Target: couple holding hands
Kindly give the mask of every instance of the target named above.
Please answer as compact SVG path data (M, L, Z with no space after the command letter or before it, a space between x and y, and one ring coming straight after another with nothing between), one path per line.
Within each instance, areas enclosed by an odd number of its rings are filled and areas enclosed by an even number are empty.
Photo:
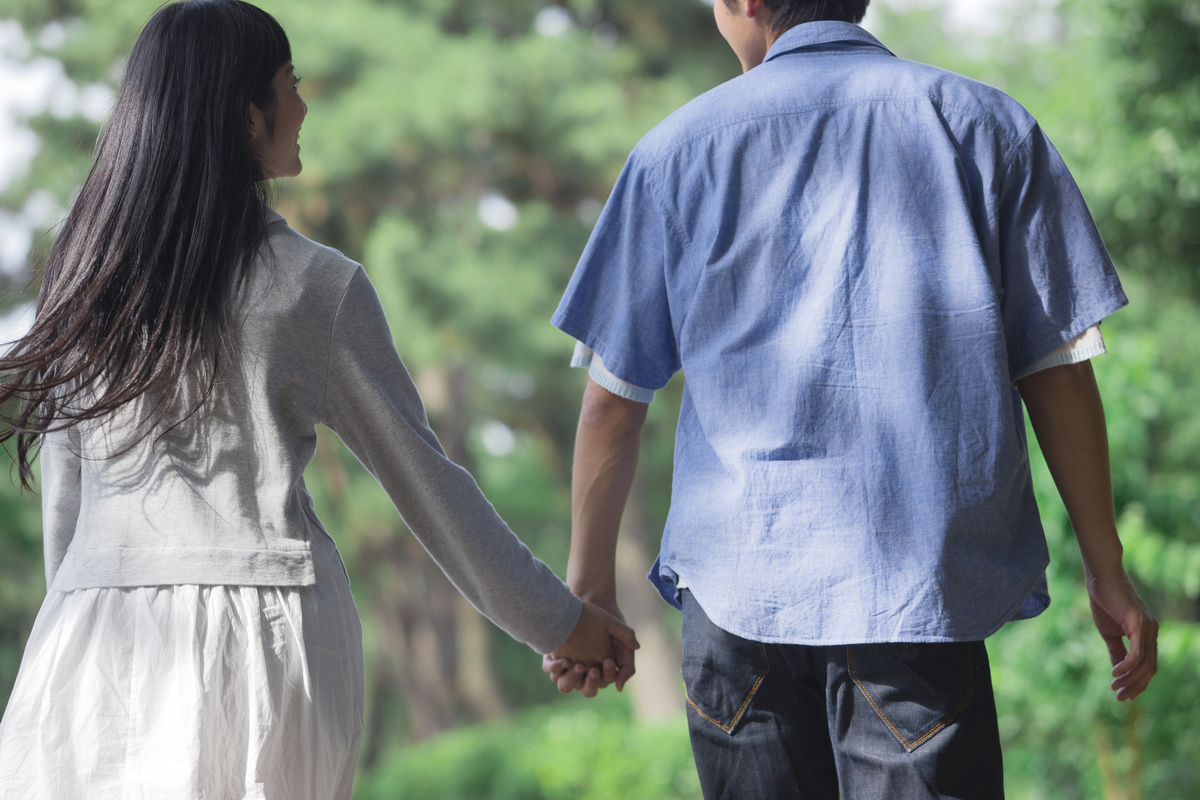
M234 797L349 798L363 726L362 632L342 563L302 481L322 423L338 435L386 489L409 528L462 593L499 627L544 655L543 668L563 691L621 688L634 672L635 633L622 621L615 592L615 543L648 403L677 370L687 372L667 530L649 579L683 615L683 673L693 747L705 798L1003 797L1000 749L984 639L1007 621L1035 616L1045 608L1047 551L1032 494L1022 409L1027 410L1079 537L1096 624L1109 646L1118 700L1133 699L1154 675L1156 623L1127 580L1116 535L1102 410L1088 359L1105 351L1098 322L1127 301L1077 188L1036 122L1008 96L955 75L897 58L859 26L868 0L715 0L714 21L746 72L691 102L644 137L622 171L552 322L578 342L571 364L588 370L574 456L571 553L565 585L512 534L467 473L444 456L363 267L293 231L266 203L270 181L301 172L299 134L306 112L286 35L272 16L240 0L185 0L163 6L141 31L88 176L48 256L34 327L0 361L0 408L26 486L40 458L47 588L0 731L0 798Z

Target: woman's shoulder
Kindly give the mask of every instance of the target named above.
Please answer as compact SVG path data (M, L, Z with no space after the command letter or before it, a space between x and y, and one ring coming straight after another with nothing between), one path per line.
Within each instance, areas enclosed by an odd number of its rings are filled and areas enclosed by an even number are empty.
M269 215L264 247L261 254L261 259L272 263L294 277L322 278L347 283L361 266L336 249L312 240L291 227L283 216L272 210ZM309 276L304 274L311 271L315 274Z
M263 332L287 333L304 339L331 327L342 298L361 269L360 265L337 250L314 241L291 228L281 216L273 213L269 219L265 238L250 268L238 307L247 324Z

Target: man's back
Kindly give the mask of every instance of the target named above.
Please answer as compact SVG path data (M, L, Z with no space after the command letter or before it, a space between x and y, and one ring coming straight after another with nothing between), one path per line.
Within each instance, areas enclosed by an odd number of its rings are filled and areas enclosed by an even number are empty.
M943 71L897 59L859 27L822 21L793 27L775 42L762 65L687 104L648 135L630 157L554 322L596 351L613 374L638 386L658 388L680 367L688 375L678 434L672 505L659 565L651 575L669 600L680 576L720 627L758 641L809 643L982 639L1009 618L1039 613L1047 601L1038 586L1047 557L1029 477L1020 406L1011 382L1022 370L1124 303L1117 281L1073 182L1030 116L1001 92Z
M677 369L686 371L668 529L650 579L682 613L682 664L691 740L704 797L1003 798L1003 771L997 717L983 638L1005 622L1044 609L1046 549L1033 497L1021 409L1025 405L1079 542L1094 620L1109 650L1117 700L1136 698L1155 673L1157 624L1130 584L1116 533L1103 411L1089 358L1104 351L1096 323L1126 300L1084 203L1060 159L1029 115L1003 94L958 77L896 59L858 27L868 0L715 0L715 24L748 73L689 104L641 141L619 178L553 321L579 341L572 364L589 368L573 460L570 587L616 612L615 557L620 515L631 486L646 405ZM561 691L579 687L578 666L545 664ZM618 654L623 675L633 674L632 655Z

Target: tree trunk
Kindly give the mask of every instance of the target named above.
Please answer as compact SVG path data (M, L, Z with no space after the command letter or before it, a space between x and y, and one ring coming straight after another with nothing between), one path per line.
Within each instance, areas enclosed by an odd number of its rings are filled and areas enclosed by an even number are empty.
M459 719L491 720L508 714L494 671L491 643L492 628L458 592L415 539L396 521L395 525L362 534L355 543L353 573L368 578L371 585L371 615L375 628L374 645L367 654L370 691L364 758L370 764L377 756L388 725L383 719L391 697L402 698L406 713L407 738L412 741L424 740L451 729ZM447 456L466 468L471 467L466 442L468 384L466 370L461 368L425 371L417 379ZM337 499L343 498L348 478L328 448L318 459L323 476Z
M1118 765L1120 760L1109 731L1104 722L1099 720L1095 721L1093 731L1099 770L1101 774L1101 783L1103 800L1140 800L1141 744L1138 729L1138 710L1136 706L1132 706L1123 721L1122 728L1123 738L1130 751L1128 765L1123 775Z
M651 535L650 522L645 503L644 481L640 469L635 478L622 519L616 555L617 590L623 612L629 625L636 630L641 647L636 656L637 675L628 683L635 719L650 720L681 713L684 708L680 669L681 650L678 636L668 629L664 621L664 612L668 613L660 596L646 578L646 573L655 560L653 543L658 537Z
M454 612L453 636L455 641L453 670L456 704L464 708L472 718L491 721L505 716L509 713L493 667L492 646L493 627L455 590L452 605ZM469 415L469 373L464 365L459 364L447 370L427 370L420 375L420 387L437 434L449 458L469 471L474 472L474 463L466 444ZM451 586L444 576L439 575L441 583Z
M456 654L454 607L456 592L413 537L393 534L391 546L365 548L359 552L363 559L362 570L375 570L377 579L373 612L377 633L374 669L399 689L407 710L409 738L417 742L453 728L456 717L457 696L454 671ZM376 703L371 713L381 712L381 703Z
M492 666L495 662L491 646L493 629L490 623L460 594L456 602L457 630L457 654L456 689L460 698L474 718L487 721L503 718L508 715L508 708L501 693Z

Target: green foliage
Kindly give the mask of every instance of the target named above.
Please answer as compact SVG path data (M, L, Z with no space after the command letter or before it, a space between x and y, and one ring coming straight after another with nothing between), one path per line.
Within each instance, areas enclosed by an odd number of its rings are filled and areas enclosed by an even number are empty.
M1069 0L1061 5L1061 38L1035 51L1016 85L1030 92L1030 107L1054 137L1069 164L1078 171L1081 184L1118 265L1153 276L1156 282L1200 297L1200 281L1196 267L1200 257L1200 153L1194 145L1200 135L1200 6L1193 0Z
M624 157L642 134L689 98L736 74L737 62L717 35L708 8L695 0L581 0L568 5L577 25L556 38L531 32L542 0L338 0L263 0L288 31L310 112L302 133L305 173L281 187L280 208L295 228L364 262L383 300L398 349L413 372L443 440L462 439L461 455L506 520L561 574L566 558L570 456L582 378L565 367L571 343L547 322ZM945 66L1000 86L1029 107L1060 149L1083 190L1127 285L1132 305L1104 325L1109 354L1095 363L1108 414L1116 500L1129 569L1163 620L1159 677L1133 707L1112 700L1105 649L1090 623L1077 550L1048 473L1035 454L1035 481L1053 559L1048 575L1055 603L1038 619L1007 626L989 643L1004 739L1009 796L1020 798L1200 797L1200 696L1200 589L1200 282L1200 5L1194 0L1065 0L1047 15L1034 0L1013 0L1009 28L990 40L947 35L936 7L893 11L877 0L876 31L898 55ZM414 548L389 501L353 457L323 431L319 453L306 477L319 511L349 565L364 627L373 696L366 751L377 761L361 772L358 797L698 797L682 720L649 726L632 723L621 698L559 703L528 649L505 639L492 643L501 691L512 709L551 704L501 724L466 728L424 744L411 746L405 697L386 687L389 598L423 575L398 575L390 558L408 558ZM53 52L76 82L116 84L123 56L159 0L0 0L0 18L17 18L32 35L52 21L66 22L67 43ZM6 693L42 594L37 498L2 487L0 508L0 698ZM30 171L0 195L0 207L18 209L32 190L48 191L63 208L86 173L96 124L47 116L30 121L44 143ZM643 439L642 466L651 517L663 519L668 501L678 379L654 403ZM477 203L492 191L513 202L518 216L511 230L494 230L481 223ZM514 433L510 452L489 451L484 433L497 422ZM458 399L442 397L453 375L463 378Z
M40 511L34 496L20 494L14 475L6 475L0 480L0 514L0 592L0 697L6 700L15 680L22 653L45 589L42 566Z
M682 800L701 797L684 718L673 718L653 723L633 723L624 704L610 697L586 702L577 697L502 724L463 729L432 742L395 753L386 766L356 787L355 800L382 800L399 797L411 800L613 800Z
M1035 484L1052 559L1048 572L1053 604L1037 619L1008 625L989 641L1010 793L1016 797L1088 798L1123 796L1115 791L1139 788L1145 797L1182 798L1200 794L1200 771L1194 755L1200 751L1200 723L1193 695L1181 696L1176 688L1200 685L1200 450L1195 444L1197 374L1194 365L1200 356L1200 317L1190 300L1158 296L1139 280L1125 280L1132 303L1103 325L1109 354L1095 360L1095 369L1106 407L1117 510L1128 570L1163 621L1159 653L1159 675L1135 704L1117 704L1110 689L1107 652L1091 624L1078 550L1049 472L1036 449L1032 460Z

